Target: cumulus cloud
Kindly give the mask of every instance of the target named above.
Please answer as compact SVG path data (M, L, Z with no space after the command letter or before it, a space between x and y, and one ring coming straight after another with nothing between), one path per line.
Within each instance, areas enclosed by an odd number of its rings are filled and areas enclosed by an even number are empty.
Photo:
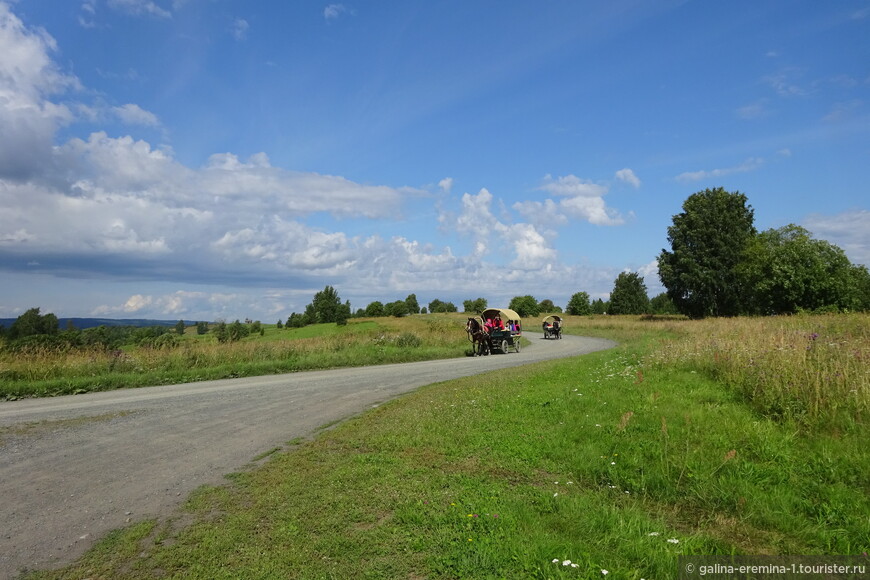
M492 212L493 196L485 187L475 195L465 193L462 197L462 211L455 221L457 231L465 234L474 240L472 255L479 259L498 248L506 247L511 248L512 266L524 270L541 268L556 259L556 251L552 248L545 235L531 223L508 223L497 218Z
M714 177L720 177L732 174L753 171L761 167L766 161L762 158L754 157L756 158L750 158L738 165L732 167L709 170L702 170L691 172L685 172L676 176L675 179L681 182L689 182L698 181Z
M596 225L618 225L624 223L624 218L615 210L607 206L603 198L608 192L608 187L571 175L555 178L547 174L539 189L559 197L558 201L553 200L517 202L513 207L525 217L541 227L549 228L555 225L563 225L569 219L578 219Z
M52 152L54 136L58 128L72 120L73 115L67 106L50 102L49 97L80 86L76 77L62 73L50 57L56 50L56 41L42 29L27 29L5 3L0 3L0 74L0 127L4 128L0 142L0 178L27 179L49 162Z
M159 126L159 121L156 115L143 109L135 104L126 104L119 107L113 107L113 111L120 120L125 123L130 125Z
M616 172L615 177L619 180L629 184L636 188L640 187L641 183L640 179L636 175L633 170L629 168L625 168Z

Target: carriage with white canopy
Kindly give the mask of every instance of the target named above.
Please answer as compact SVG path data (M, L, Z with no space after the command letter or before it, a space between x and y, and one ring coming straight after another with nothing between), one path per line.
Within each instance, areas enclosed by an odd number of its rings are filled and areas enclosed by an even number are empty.
M491 326L490 337L491 348L506 354L509 348L513 348L515 352L519 353L521 349L520 342L520 337L522 336L521 321L519 314L510 309L502 308L489 308L482 313L485 328L488 322Z

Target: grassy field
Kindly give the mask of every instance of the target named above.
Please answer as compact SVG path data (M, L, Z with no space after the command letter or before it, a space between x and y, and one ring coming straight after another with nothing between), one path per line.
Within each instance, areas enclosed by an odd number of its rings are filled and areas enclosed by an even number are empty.
M259 469L229 475L226 485L199 489L173 519L142 522L112 534L75 565L65 570L32 574L29 578L411 578L675 578L679 554L862 554L870 550L870 464L867 421L870 396L868 315L833 316L691 321L610 317L567 319L567 332L615 338L622 346L604 352L428 386L319 434L312 442L292 441Z
M278 329L273 325L263 325L264 335L253 335L237 342L219 344L212 334L198 335L189 327L178 345L170 348L129 347L122 350L80 349L61 351L54 349L35 349L23 353L0 350L0 400L82 393L94 391L292 372L316 369L418 361L460 356L470 349L464 331L464 318L432 315L413 317L352 320L343 328L330 323L295 329Z

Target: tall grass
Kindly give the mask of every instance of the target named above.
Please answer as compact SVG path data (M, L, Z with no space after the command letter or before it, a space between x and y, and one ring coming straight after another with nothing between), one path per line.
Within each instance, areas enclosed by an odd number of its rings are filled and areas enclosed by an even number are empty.
M332 324L280 331L268 326L265 336L255 335L234 343L219 343L211 336L186 336L180 345L171 348L131 347L122 350L34 348L16 352L0 350L0 399L66 394L126 387L144 386L339 367L403 362L461 356L467 347L462 325L456 317L432 315L425 317L415 317L354 321L344 329Z
M677 366L702 372L722 382L765 416L796 422L810 428L853 430L870 418L870 314L835 315L831 314L759 318L742 318L698 321L682 325L683 336L667 342L648 358L649 363L662 366Z

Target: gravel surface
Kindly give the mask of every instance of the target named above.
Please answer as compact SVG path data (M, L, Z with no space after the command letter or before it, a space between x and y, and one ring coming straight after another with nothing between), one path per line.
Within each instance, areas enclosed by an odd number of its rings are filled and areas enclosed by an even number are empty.
M23 571L55 568L73 562L107 532L137 521L171 515L191 491L204 484L221 484L226 474L248 468L257 457L296 438L311 436L318 428L355 415L423 385L534 362L589 353L615 346L611 341L565 335L562 340L544 340L539 334L525 333L532 344L518 353L488 356L214 381L0 403L0 578L14 578Z

